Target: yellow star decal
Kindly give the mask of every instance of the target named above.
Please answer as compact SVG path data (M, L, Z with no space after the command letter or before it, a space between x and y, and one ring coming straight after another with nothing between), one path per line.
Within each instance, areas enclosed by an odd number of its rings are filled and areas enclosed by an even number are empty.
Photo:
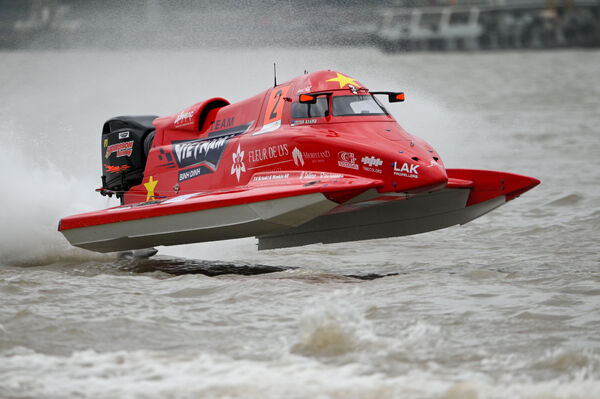
M344 88L346 85L351 84L355 86L356 87L360 87L360 86L354 79L339 73L337 73L337 77L336 78L328 79L327 82L331 81L335 81L339 83L340 85L340 89Z
M153 176L150 176L148 183L144 183L145 189L146 187L147 193L146 202L149 201L154 200L154 191L158 181L153 179Z

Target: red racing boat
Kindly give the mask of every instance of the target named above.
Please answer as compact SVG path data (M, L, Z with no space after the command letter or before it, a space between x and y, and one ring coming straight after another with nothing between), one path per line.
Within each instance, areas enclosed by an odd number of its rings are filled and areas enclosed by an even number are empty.
M318 71L275 86L249 99L233 104L222 98L213 98L196 104L172 116L115 117L104 124L102 134L103 185L98 191L103 195L117 195L122 205L113 208L66 217L60 220L59 229L72 245L99 252L122 251L149 247L257 236L259 249L264 249L410 235L466 223L513 199L539 184L538 179L504 172L445 168L439 155L428 143L404 131L377 98L387 97L389 102L404 101L403 92L371 92L356 80L335 71Z

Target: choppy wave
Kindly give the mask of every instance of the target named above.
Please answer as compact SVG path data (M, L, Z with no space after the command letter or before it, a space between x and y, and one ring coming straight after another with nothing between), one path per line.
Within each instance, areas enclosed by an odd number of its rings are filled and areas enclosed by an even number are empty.
M3 53L0 90L3 97L0 158L4 190L0 203L3 232L0 249L0 398L114 397L137 398L464 398L583 399L600 397L600 348L596 338L600 325L598 313L598 247L600 223L600 170L596 161L598 153L600 51L526 52L515 54L437 54L383 55L371 49L348 48L124 53L115 52ZM93 190L99 183L98 135L102 121L117 114L170 114L206 97L223 96L235 102L265 89L272 81L272 61L277 59L281 82L308 69L336 68L374 89L405 90L407 102L389 109L407 130L427 140L439 151L446 166L504 170L539 177L543 184L515 201L469 224L415 236L257 252L254 238L158 249L165 256L148 260L121 259L70 248L56 229L60 216L109 206Z
M298 342L294 343L291 349L293 353L317 357L338 356L348 353L373 349L378 340L374 332L372 324L364 317L364 311L359 306L348 303L346 293L338 291L326 296L315 299L313 305L307 307L300 318L300 331Z
M584 198L582 194L577 193L573 193L564 196L558 199L552 201L547 204L547 206L571 206L581 202Z
M506 373L494 378L472 371L457 369L450 373L440 373L439 365L434 364L399 375L366 372L365 367L355 363L333 367L313 359L283 354L279 359L270 361L255 361L193 351L177 354L153 351L128 351L101 353L89 350L76 352L66 357L45 355L16 347L11 354L2 357L0 395L13 398L39 397L52 398L76 397L89 398L111 397L134 398L213 398L217 397L238 398L279 398L283 397L306 398L396 398L400 397L413 398L468 399L473 398L500 399L509 398L547 398L592 399L600 396L600 382L582 371L561 377L535 381L517 374Z

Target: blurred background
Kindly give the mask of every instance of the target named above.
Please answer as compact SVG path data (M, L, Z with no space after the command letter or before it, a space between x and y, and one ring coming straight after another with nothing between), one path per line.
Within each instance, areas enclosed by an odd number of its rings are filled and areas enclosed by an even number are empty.
M412 50L465 50L519 48L552 48L600 45L600 1L596 0L332 0L328 1L306 0L283 1L267 0L242 1L180 0L161 1L157 0L107 0L100 2L88 0L1 0L0 5L0 47L37 49L158 47L165 48L202 48L206 47L287 45L300 46L348 46L365 45L378 47L387 51Z

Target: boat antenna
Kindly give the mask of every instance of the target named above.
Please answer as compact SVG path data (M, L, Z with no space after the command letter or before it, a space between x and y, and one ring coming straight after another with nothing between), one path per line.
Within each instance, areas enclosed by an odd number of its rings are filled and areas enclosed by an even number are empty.
M278 86L277 85L276 72L276 64L275 62L273 63L274 69L274 87Z

